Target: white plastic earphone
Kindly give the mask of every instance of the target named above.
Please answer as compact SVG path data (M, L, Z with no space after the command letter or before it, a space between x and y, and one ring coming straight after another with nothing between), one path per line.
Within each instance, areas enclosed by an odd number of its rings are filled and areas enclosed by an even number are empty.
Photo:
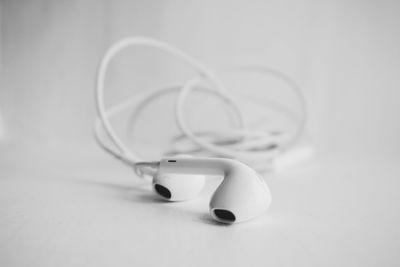
M102 148L127 164L134 167L136 174L141 177L148 176L152 177L154 191L163 198L170 201L181 201L193 198L202 190L207 175L222 176L223 180L213 195L210 202L210 215L217 221L224 223L240 222L254 218L267 210L271 202L271 195L268 187L264 180L254 169L261 171L267 171L272 160L285 151L292 148L303 134L305 122L305 101L300 91L295 83L285 75L275 70L260 66L252 66L237 68L229 71L250 71L271 74L285 82L293 89L301 105L301 113L297 121L298 125L297 129L291 136L274 132L249 131L247 128L239 107L234 98L230 95L217 75L193 58L179 50L167 44L157 40L145 37L131 37L122 40L113 45L105 54L102 59L98 71L96 89L96 104L99 117L95 125L95 133L96 139ZM199 76L190 80L181 87L171 88L162 88L128 100L106 111L104 104L104 81L108 66L112 58L120 51L129 46L146 46L156 48L169 53L189 64L199 72ZM175 115L182 135L174 140L186 139L190 141L195 150L176 148L173 153L178 156L168 157L156 162L145 162L137 155L129 150L118 137L110 122L110 118L132 106L136 100L138 109L163 94L175 91L179 92ZM190 91L195 89L211 93L222 99L237 116L241 128L227 132L214 132L200 133L192 132L185 123L183 113L185 100ZM180 157L179 154L185 154L199 150L209 152L214 157ZM198 87L201 80L206 80L210 87ZM101 133L103 128L112 146L107 143Z
M166 199L171 200L183 200L190 199L197 195L201 190L204 184L204 175L216 175L224 177L223 181L212 196L209 207L211 216L216 220L220 222L227 223L239 222L251 219L267 210L271 202L271 196L267 185L263 179L252 169L246 165L236 160L221 158L182 158L177 157L161 159L158 172L154 178L153 183L155 191ZM191 179L193 175L195 175L194 179Z

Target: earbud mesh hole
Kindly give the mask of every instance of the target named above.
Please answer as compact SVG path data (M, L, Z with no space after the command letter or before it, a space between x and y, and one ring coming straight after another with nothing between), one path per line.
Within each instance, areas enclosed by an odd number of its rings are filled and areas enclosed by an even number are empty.
M221 209L214 209L213 211L215 216L220 219L224 221L230 222L234 222L236 219L233 213L227 210Z
M171 192L165 187L158 184L155 184L154 187L156 192L160 195L168 199L172 198L171 197Z

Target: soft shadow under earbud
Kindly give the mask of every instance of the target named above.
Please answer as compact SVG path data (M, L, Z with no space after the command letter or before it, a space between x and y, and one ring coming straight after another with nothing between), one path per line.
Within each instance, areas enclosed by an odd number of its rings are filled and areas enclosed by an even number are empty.
M204 185L204 176L209 175L217 175L225 177L218 187L211 199L209 207L212 218L223 223L234 223L249 220L261 214L267 210L271 202L271 196L267 185L263 179L252 169L239 161L221 158L168 158L160 161L158 172L155 176L153 182L154 190L165 199L172 201L186 200L194 197L201 191Z

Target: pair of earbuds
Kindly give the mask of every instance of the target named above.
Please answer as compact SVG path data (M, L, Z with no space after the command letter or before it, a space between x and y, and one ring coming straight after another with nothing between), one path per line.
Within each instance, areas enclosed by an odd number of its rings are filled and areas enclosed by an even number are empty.
M268 208L271 202L271 196L269 188L262 177L258 173L248 166L236 160L224 158L212 158L172 157L163 159L158 162L148 163L138 163L136 166L139 175L147 174L152 176L152 184L155 192L164 199L168 201L183 201L191 199L198 195L203 188L206 176L218 176L223 177L223 181L218 187L211 198L209 209L211 217L217 221L223 223L235 223L249 220L258 216L265 212Z
M304 100L300 91L295 83L285 75L275 70L265 68L261 70L276 76L292 88L298 96L303 109L299 121L299 125L292 138L283 137L272 131L268 133L246 129L243 117L238 106L232 97L228 94L219 78L209 69L187 54L163 42L148 37L131 37L122 40L113 45L104 55L98 68L96 88L96 105L99 118L95 125L95 136L97 141L102 148L123 162L133 167L139 177L151 177L154 190L160 197L168 201L183 201L193 198L201 192L207 176L219 176L224 178L210 199L209 209L211 217L218 222L230 224L250 220L264 213L270 205L271 201L270 191L265 181L253 168L261 170L282 151L288 148L298 141L304 127ZM179 156L167 157L155 162L145 161L126 147L115 132L110 122L111 117L132 106L131 99L106 111L104 103L104 81L108 66L112 58L120 51L129 46L145 46L159 49L173 55L192 66L199 72L199 76L191 80L181 87L173 88L163 88L151 92L142 98L136 97L140 106L146 104L152 99L162 95L166 92L176 91L180 92L177 103L175 115L183 136L200 149L212 153L217 157L187 157ZM183 119L183 103L189 91L195 89L201 79L207 80L213 89L202 89L197 86L197 90L212 91L226 103L234 112L237 116L241 129L228 132L207 133L207 137L216 139L214 143L208 139L202 138L201 134L196 134L190 131ZM251 68L250 71L261 72L259 68ZM108 142L104 138L102 132L108 137Z

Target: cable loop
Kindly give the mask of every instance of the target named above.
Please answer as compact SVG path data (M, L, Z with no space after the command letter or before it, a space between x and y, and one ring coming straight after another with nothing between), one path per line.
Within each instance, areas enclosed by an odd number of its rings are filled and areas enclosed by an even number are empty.
M146 105L167 93L178 92L177 101L175 108L175 116L181 135L172 140L173 148L167 154L181 154L204 155L233 158L241 161L260 171L264 171L270 168L271 161L281 153L294 146L300 139L304 131L306 120L306 105L304 97L300 89L295 82L286 75L274 69L259 65L243 66L232 68L221 73L222 75L240 73L259 73L276 77L285 83L292 89L299 101L301 108L300 113L296 121L297 125L296 131L292 134L284 133L278 133L273 130L266 132L247 129L243 115L238 103L225 87L218 75L195 59L178 49L158 40L140 36L126 38L116 43L108 49L102 59L98 68L96 83L96 103L98 118L95 123L95 134L96 140L103 149L129 165L133 166L136 173L140 176L154 172L156 163L143 163L141 157L128 149L115 132L110 122L110 118L134 106L134 115L138 114ZM191 66L198 72L198 76L189 80L180 87L169 87L157 89L134 97L106 110L104 103L104 83L109 64L116 54L129 46L144 46L158 49L172 55ZM221 99L236 116L240 127L231 131L219 131L195 132L189 129L184 117L184 109L187 97L194 89L211 94ZM289 113L293 112L276 102L275 107ZM103 128L108 141L100 134ZM203 81L207 83L207 87L198 86Z

